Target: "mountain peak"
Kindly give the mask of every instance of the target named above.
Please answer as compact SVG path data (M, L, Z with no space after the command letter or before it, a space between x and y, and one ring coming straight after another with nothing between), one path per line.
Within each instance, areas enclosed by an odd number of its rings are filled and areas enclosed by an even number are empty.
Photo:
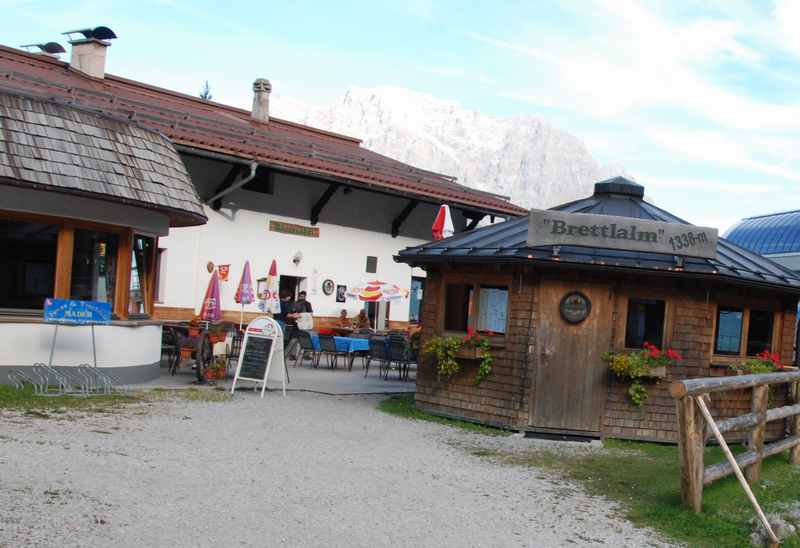
M512 201L527 207L548 207L591 195L594 182L619 174L622 170L601 168L581 140L534 117L497 118L465 107L460 103L402 87L388 86L365 88L353 86L347 89L341 97L328 106L304 108L294 101L284 103L280 97L275 103L276 114L294 121L360 138L364 147L425 169L454 176L464 185L511 197Z

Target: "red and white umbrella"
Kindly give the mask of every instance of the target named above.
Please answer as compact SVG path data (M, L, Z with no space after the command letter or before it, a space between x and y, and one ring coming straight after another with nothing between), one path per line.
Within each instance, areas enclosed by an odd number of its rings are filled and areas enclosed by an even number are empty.
M238 287L234 298L237 303L241 304L240 325L240 330L242 327L244 306L247 304L251 304L255 299L252 282L251 271L249 260L245 262L245 263Z
M280 312L279 285L279 279L277 271L277 261L273 259L271 263L266 281L266 286L262 294L259 295L259 308L265 312L271 312L275 314Z
M433 240L441 240L449 237L454 234L454 227L448 204L440 206L440 207L432 227Z
M206 321L214 322L221 320L220 296L219 277L216 269L214 269L205 294L200 312L200 319Z
M409 297L409 289L404 289L394 284L389 283L377 280L373 280L362 285L358 285L353 287L347 291L347 297L366 302L389 302L398 300Z

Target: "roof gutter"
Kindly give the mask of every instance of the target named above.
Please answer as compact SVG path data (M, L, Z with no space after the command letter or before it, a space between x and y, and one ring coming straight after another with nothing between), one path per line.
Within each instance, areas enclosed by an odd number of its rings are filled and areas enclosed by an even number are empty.
M203 202L208 205L228 194L240 188L253 180L256 174L258 166L258 162L252 161L249 163L250 171L249 175L232 184L232 185L218 192L211 197Z

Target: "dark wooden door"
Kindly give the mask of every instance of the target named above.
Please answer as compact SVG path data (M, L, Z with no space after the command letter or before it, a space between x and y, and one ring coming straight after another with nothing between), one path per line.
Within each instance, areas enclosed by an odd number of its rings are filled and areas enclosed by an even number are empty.
M538 329L535 346L537 368L535 377L534 396L531 408L531 425L539 428L590 433L598 433L601 428L601 420L607 395L607 367L600 357L609 347L612 335L612 317L613 301L609 286L567 283L542 279L539 298L540 308ZM591 312L585 320L578 324L571 324L562 319L559 310L560 301L564 295L575 290L582 292L591 301Z

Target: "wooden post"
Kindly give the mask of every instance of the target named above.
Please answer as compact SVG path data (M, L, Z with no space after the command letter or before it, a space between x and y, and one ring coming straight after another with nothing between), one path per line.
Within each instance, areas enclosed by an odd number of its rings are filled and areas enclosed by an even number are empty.
M682 502L684 506L690 508L696 513L700 513L702 509L705 434L705 420L697 409L692 396L685 396L676 401L678 417L679 449L681 462L681 488Z
M735 458L713 419L708 409L702 396L696 396L697 405L708 423L726 457L753 507L756 512L759 519L767 532L769 538L768 548L777 548L780 542L772 528L739 467Z
M113 311L117 318L123 320L128 319L128 305L131 274L133 235L132 230L128 229L119 234L119 242L117 254L115 285L115 293L113 307Z
M795 415L790 418L790 435L794 437L800 436L800 415ZM792 402L796 404L800 403L800 382L795 382L790 385L790 393ZM789 462L793 465L800 465L800 445L795 445L790 451Z
M74 227L66 225L61 227L58 233L54 289L54 297L62 299L69 299L71 296L71 279L73 259L74 243Z
M768 385L753 387L752 398L752 405L751 409L753 413L758 415L759 421L757 425L753 428L748 437L748 441L749 449L759 455L754 463L746 467L745 473L748 483L752 485L758 482L760 478L763 458L764 443L766 428L766 418L768 405L769 387Z

